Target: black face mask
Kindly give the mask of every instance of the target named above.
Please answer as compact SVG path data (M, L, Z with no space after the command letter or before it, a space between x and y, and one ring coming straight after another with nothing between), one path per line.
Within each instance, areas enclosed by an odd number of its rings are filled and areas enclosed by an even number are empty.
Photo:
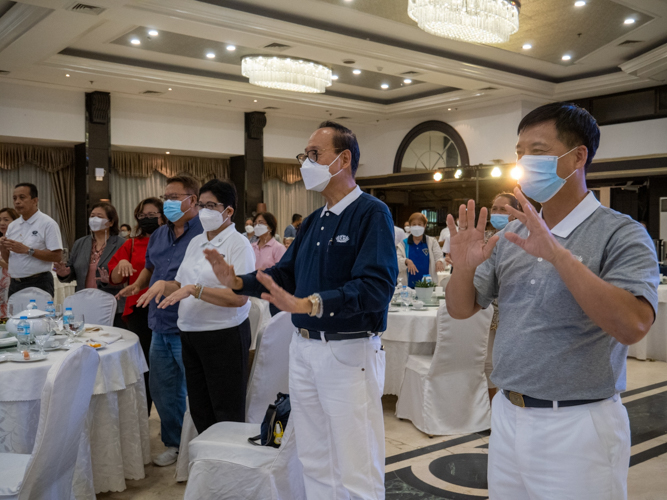
M142 232L146 234L152 234L155 230L159 228L159 223L157 217L146 217L138 220L138 224Z

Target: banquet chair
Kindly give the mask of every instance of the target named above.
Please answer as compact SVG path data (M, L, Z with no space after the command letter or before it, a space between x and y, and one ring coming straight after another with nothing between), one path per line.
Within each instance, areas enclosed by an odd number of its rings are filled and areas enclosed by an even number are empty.
M63 313L66 307L71 307L74 315L84 314L86 324L94 324L108 326L113 326L115 316L117 307L117 301L112 294L96 289L91 288L82 290L65 298L63 306Z
M13 305L14 311L14 315L26 309L31 299L36 299L37 308L43 312L46 308L48 301L53 301L52 297L48 292L36 287L29 287L14 293L8 300L7 304Z
M250 297L251 308L248 315L251 331L251 342L250 349L253 350L257 349L257 337L258 333L268 322L271 318L267 301L254 297Z
M32 454L0 453L0 499L37 500L68 499L72 497L72 484L79 445L90 403L99 362L99 355L95 350L87 346L81 346L68 352L64 358L49 369L41 397L39 422Z
M289 393L289 346L296 329L292 323L290 313L282 312L272 318L260 332L254 360L248 384L246 403L246 422L255 423L261 423L265 415L268 406L274 402L278 392Z
M489 429L491 413L485 367L489 331L493 315L493 308L489 307L464 320L456 320L451 317L443 303L437 312L437 338L434 356L410 355L406 365L403 381L396 406L396 417L411 420L416 428L430 436L436 435L466 434Z
M198 433L195 425L190 413L189 404L189 400L186 396L186 411L183 417L183 419L179 449L179 451L176 465L175 478L177 482L183 482L188 480L189 454L189 443L198 436Z
M296 452L296 444L290 419L286 426L281 446L277 449L269 446L257 446L249 443L247 438L260 433L260 424L232 422L220 422L210 427L190 443L190 470L184 500L239 500L243 499L306 500L303 479L303 470Z

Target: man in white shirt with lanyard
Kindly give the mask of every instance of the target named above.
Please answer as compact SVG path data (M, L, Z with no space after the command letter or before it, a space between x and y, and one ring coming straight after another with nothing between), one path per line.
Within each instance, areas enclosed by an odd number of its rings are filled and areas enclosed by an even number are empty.
M20 183L15 186L13 197L14 207L21 217L10 224L5 235L0 240L0 250L2 257L8 264L8 272L11 278L8 293L8 297L20 290L30 287L37 287L54 296L54 283L51 269L54 262L60 262L62 254L62 241L59 226L52 218L41 212L38 208L38 192L35 185L28 183Z

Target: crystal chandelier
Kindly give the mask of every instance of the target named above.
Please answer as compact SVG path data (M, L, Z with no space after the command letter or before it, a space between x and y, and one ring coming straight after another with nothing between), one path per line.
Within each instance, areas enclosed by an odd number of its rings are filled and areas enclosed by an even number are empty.
M263 87L308 93L324 93L326 88L332 84L332 70L324 65L311 61L286 57L266 56L247 56L242 59L242 75L249 78L249 83Z
M518 31L520 2L512 0L408 0L408 16L418 23L419 28L433 35L469 42L491 44L504 43L508 41L510 36Z

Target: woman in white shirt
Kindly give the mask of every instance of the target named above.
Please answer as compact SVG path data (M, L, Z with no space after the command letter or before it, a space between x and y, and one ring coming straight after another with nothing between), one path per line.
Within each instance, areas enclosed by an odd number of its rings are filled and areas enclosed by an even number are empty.
M154 298L161 309L180 302L178 326L181 331L182 354L191 415L199 434L219 421L245 421L246 378L250 340L250 327L248 317L250 303L246 297L239 296L219 283L203 253L204 249L216 249L241 275L255 271L255 256L248 239L236 231L232 218L236 208L237 194L233 184L215 179L202 186L199 193L199 217L205 232L191 240L174 281L157 281L139 300L137 305L142 306Z

